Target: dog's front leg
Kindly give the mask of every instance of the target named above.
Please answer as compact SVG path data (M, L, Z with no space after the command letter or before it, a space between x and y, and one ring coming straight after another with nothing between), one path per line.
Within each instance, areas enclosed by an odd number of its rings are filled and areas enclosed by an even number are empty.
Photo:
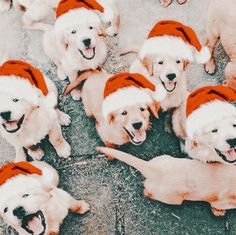
M58 119L56 121L49 132L49 140L50 142L54 147L59 157L67 158L68 157L71 155L71 148L67 141L64 138L62 134L61 127L61 126Z
M84 200L77 200L72 197L72 196L67 193L67 197L68 197L70 203L70 207L69 209L70 211L75 213L84 214L88 211L90 210L90 205Z
M26 161L26 156L24 152L24 150L22 146L17 146L15 147L16 155L15 162L19 162Z

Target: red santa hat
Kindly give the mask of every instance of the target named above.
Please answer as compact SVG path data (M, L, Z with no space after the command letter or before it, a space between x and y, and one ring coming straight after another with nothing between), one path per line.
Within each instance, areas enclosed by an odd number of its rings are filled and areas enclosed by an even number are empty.
M166 95L166 91L160 87L160 90L142 75L135 73L119 73L109 78L106 83L104 90L104 95L103 106L102 106L104 118L106 119L110 113L125 107L130 106L136 105L140 105L144 104L144 105L152 103L154 100L158 102L164 99Z
M165 20L157 23L151 31L140 52L140 55L142 59L149 54L157 54L168 55L173 56L179 59L187 60L191 62L202 63L206 63L210 58L210 50L206 47L202 47L196 34L193 29L183 24L173 20Z
M42 97L52 98L48 94L49 92L44 78L42 74L39 70L27 63L22 61L13 60L9 60L4 63L0 68L0 93L9 95L15 98L24 99L30 102L35 105L39 105L39 99ZM56 97L52 97L54 98L49 103L54 106L56 103Z
M61 31L64 29L72 28L82 24L88 25L91 24L94 26L98 25L101 23L100 19L97 14L94 13L94 11L99 11L97 12L103 13L104 12L104 8L95 0L61 0L58 5L56 12L56 15L57 19L55 25L56 32L57 31Z
M193 139L196 132L200 129L215 121L220 121L228 117L236 117L236 108L234 102L236 102L236 92L230 88L220 85L215 86L208 86L200 88L190 94L187 100L186 113L187 120L186 121L186 128L187 136Z

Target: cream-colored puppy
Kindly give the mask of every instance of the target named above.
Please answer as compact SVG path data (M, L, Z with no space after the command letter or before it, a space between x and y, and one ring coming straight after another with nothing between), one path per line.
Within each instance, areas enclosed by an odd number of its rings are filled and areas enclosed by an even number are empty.
M23 26L28 29L32 29L41 30L45 31L51 28L51 25L42 22L45 18L52 14L57 5L60 0L0 0L0 11L6 11L10 9L12 5L13 6L17 9L22 10L20 11L25 11L22 21L23 21Z
M190 157L206 162L221 162L227 164L236 164L236 108L234 102L236 102L236 92L229 88L219 85L217 86L209 86L200 88L190 94L187 101L186 116L187 116L186 125L186 131L187 135L186 144L186 150Z
M173 0L159 0L160 4L164 7L167 7L171 4ZM181 5L186 3L188 1L186 0L177 0L177 3Z
M229 57L229 61L225 69L225 73L226 83L232 88L236 91L236 47L235 43L236 39L236 30L234 30L236 22L235 14L236 8L236 2L233 0L220 1L216 0L212 0L209 8L207 24L207 44L206 44L209 48L211 52L211 58L209 62L205 65L205 69L207 73L212 74L215 72L216 68L214 56L214 49L219 39Z
M113 80L118 86L124 84L123 78L123 74L118 78L119 75L113 79L110 75L103 71L101 71L89 77L83 85L82 98L85 110L87 116L95 118L97 131L105 145L109 146L120 145L130 142L136 145L142 144L146 139L146 133L150 128L149 115L150 117L150 109L157 118L158 116L158 105L138 89L134 88L128 91L129 87L128 82L127 83L128 98L126 97L127 93L117 94L114 86L112 89L113 94L108 94L109 98L114 98L115 100L104 99L104 94L108 92L108 80ZM133 90L138 97L135 96L131 97L134 93ZM126 73L124 77L130 77ZM132 78L135 84L135 79ZM130 75L131 78L134 75ZM149 104L146 103L148 100Z
M69 157L71 150L70 146L63 137L61 129L61 124L65 125L69 125L70 121L70 117L56 108L57 104L57 90L55 84L49 79L41 74L39 70L24 62L11 60L4 63L0 68L0 132L3 138L7 140L10 144L14 146L16 150L16 161L24 161L26 158L23 147L27 149L30 156L34 159L40 159L43 157L44 153L38 145L48 134L49 140L54 147L60 157Z
M102 20L106 19L106 22L117 21L116 18L119 18L115 10L114 1L109 1L109 4L106 0L98 1L90 0L79 2L72 0L60 2L57 9L57 18L53 29L45 33L43 45L45 52L53 61L56 65L59 79L63 80L68 77L71 82L75 80L77 76L89 69L95 69L102 67L107 55L107 49L103 37L107 35L117 35L119 23L111 23L111 26L105 30ZM72 97L76 100L80 100L80 93L77 89L72 92ZM102 17L96 13L100 11Z
M0 202L0 215L6 223L17 231L21 235L28 235L32 234L37 235L55 235L59 234L60 226L67 215L69 211L82 214L90 210L90 205L83 200L76 200L69 194L63 190L58 188L59 178L58 174L54 168L53 168L44 162L35 161L30 163L26 162L14 163L7 164L0 169L0 195L1 193Z
M144 185L144 195L151 199L153 199L171 205L180 205L185 201L201 201L208 202L211 206L212 211L215 216L224 216L227 209L235 209L236 205L235 201L236 195L235 182L236 184L236 175L235 166L229 166L219 163L206 164L195 160L175 158L167 155L157 157L149 161L145 161L129 154L113 149L102 147L98 147L97 150L105 154L110 158L114 158L124 162L140 171L145 178Z

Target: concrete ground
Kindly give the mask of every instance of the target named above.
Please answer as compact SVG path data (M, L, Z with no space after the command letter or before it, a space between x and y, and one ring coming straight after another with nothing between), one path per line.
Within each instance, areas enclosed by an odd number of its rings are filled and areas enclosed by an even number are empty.
M57 158L54 150L47 140L42 143L46 153L45 160L56 168L60 175L60 186L79 199L86 199L91 205L91 211L82 217L70 213L61 228L61 235L81 234L86 235L133 235L192 234L210 235L225 234L236 234L236 227L235 223L236 211L229 211L225 217L217 218L212 215L208 204L199 202L187 202L180 206L173 206L165 205L155 201L148 200L143 196L142 176L132 168L118 161L108 161L95 151L95 147L102 144L94 128L94 122L86 117L81 102L75 102L71 98L60 95L59 106L71 116L72 124L68 127L63 128L64 134L72 146L72 157L66 160ZM185 5L181 6L174 2L167 10L161 7L158 0L119 0L119 6L121 13L121 28L118 38L107 40L110 51L105 67L111 72L126 71L135 56L128 56L121 58L117 56L119 49L131 44L141 44L151 28L160 19L176 19L193 27L200 36L201 40L205 40L205 22L209 0L191 0ZM32 63L53 79L56 80L55 68L43 53L42 46L42 33L22 30L20 20L21 15L13 10L0 15L0 49L8 53L11 58L18 59L24 59ZM178 158L182 156L179 141L174 135L165 132L163 126L163 115L159 121L153 120L153 126L145 143L138 147L130 144L121 147L122 150L129 152L147 160L159 155L168 154ZM216 52L218 67L217 73L213 76L208 76L201 65L190 66L187 77L189 89L197 88L202 85L219 83L223 78L223 70L227 60L223 50L219 45ZM0 164L14 159L14 149L0 138ZM13 230L0 222L0 234L5 235L14 234ZM57 85L61 94L68 82L57 81Z

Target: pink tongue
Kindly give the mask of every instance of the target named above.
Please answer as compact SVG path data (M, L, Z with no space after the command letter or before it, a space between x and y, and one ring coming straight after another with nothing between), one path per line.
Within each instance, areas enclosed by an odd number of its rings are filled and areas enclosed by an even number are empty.
M34 235L42 233L43 229L43 227L41 221L38 217L34 217L28 224L28 228L32 231L34 232L32 233L36 234Z
M15 122L8 122L3 124L8 128L13 128L11 129L15 128L13 129L17 128L17 121L13 121Z
M174 88L175 84L174 82L168 82L164 85L166 85L166 87L168 90L172 90Z
M134 133L133 131L134 137L134 141L138 142L142 142L145 141L146 137L146 132L135 131Z
M232 159L236 159L236 153L234 149L229 149L231 150L227 151L228 156Z

